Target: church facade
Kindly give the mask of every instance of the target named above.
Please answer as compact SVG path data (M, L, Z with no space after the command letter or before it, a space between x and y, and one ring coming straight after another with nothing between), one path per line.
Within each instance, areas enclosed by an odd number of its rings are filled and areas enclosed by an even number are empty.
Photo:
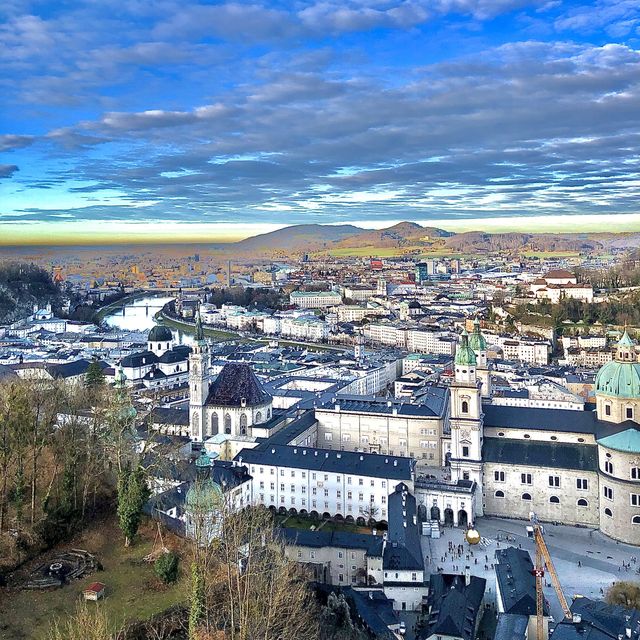
M203 333L199 312L197 314L195 340L190 357L190 374L189 378L190 398L190 428L191 436L194 440L203 441L212 436L223 434L233 437L252 437L252 428L256 425L265 423L272 418L272 397L266 392L248 364L229 363L225 365L217 376L213 380L210 369L210 352Z

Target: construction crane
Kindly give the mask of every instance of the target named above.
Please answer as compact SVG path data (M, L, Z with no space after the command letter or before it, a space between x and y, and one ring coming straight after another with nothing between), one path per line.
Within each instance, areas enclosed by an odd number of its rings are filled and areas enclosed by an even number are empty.
M545 565L550 575L551 580L558 599L563 611L565 619L572 620L572 615L565 597L556 571L550 554L543 535L543 529L539 522L535 513L531 512L530 517L536 549L535 567L533 572L536 580L536 602L537 624L537 640L545 640L544 627L544 605L543 580L545 573Z

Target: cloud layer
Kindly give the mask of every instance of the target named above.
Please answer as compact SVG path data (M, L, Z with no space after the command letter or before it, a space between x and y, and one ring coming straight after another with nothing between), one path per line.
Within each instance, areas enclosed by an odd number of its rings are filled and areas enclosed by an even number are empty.
M7 72L0 79L4 96L0 135L0 223L26 215L32 221L145 220L236 223L320 222L637 212L640 193L640 10L634 1L598 0L578 6L520 0L398 0L252 3L130 2L70 3L43 12L41 3L13 0L0 7L0 63Z

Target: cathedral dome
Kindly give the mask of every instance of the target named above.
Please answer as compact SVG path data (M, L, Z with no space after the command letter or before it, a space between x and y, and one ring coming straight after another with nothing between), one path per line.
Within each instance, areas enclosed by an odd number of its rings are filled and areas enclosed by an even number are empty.
M631 398L640 398L640 363L636 362L621 362L614 360L605 364L599 371L596 377L595 386L596 393L614 397Z
M197 481L188 489L185 499L186 505L188 510L194 512L211 512L220 507L222 498L221 486L209 478L206 479Z
M159 325L156 325L149 331L147 341L150 342L168 342L172 341L173 337L171 330L167 327Z
M595 384L596 394L624 398L640 398L640 363L635 352L635 345L626 330L618 344L615 359L605 364L599 371L596 377Z

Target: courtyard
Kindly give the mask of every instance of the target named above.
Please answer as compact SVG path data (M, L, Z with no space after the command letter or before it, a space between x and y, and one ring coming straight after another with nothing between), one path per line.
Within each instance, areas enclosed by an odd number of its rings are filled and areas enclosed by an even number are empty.
M560 525L544 524L544 535L565 595L570 605L575 595L599 599L614 582L621 580L640 580L639 548L614 541L596 530ZM528 551L535 562L535 542L527 536L525 521L484 517L476 519L476 527L482 537L480 544L471 547L465 540L463 528L443 527L439 540L422 536L422 545L427 573L436 573L439 568L446 573L464 573L467 567L471 574L487 579L486 602L495 605L496 599L495 573L492 566L495 562L495 550L510 546L519 547ZM561 620L563 613L548 577L544 595L549 602L551 613L555 620ZM461 556L448 550L450 541L455 550L460 543L464 547Z

